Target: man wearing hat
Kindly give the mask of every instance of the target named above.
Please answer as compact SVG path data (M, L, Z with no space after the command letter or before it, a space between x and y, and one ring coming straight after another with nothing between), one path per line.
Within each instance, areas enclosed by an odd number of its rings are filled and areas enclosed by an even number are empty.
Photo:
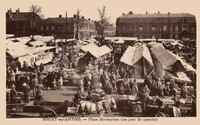
M23 85L23 91L24 101L25 103L29 103L29 98L30 86L25 83Z
M17 95L18 97L17 92L15 88L15 85L13 84L11 89L10 92L10 99L11 103L17 103Z

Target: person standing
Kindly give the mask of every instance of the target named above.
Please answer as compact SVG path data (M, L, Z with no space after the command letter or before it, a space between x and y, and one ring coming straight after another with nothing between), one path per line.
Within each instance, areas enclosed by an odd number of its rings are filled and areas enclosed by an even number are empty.
M98 72L93 71L95 72L92 73L91 82L91 86L92 88L90 89L97 89L99 86L98 81L99 83L99 79Z
M23 99L25 103L29 103L29 98L30 100L29 94L30 90L30 86L25 83L23 85Z
M61 75L58 81L58 88L59 90L63 90L62 85L63 87L63 79Z
M17 101L17 95L18 97L17 92L15 88L15 85L13 84L11 89L10 92L10 99L11 103L16 103Z
M148 95L145 94L144 90L143 89L139 94L140 101L142 102L142 112L143 116L142 114L143 118L146 114L146 110L147 106Z
M110 80L112 86L112 90L117 90L117 86L116 85L117 79L115 74L114 71L111 73Z
M150 92L150 90L148 86L149 85L145 85L144 89L143 89L145 94L149 96Z
M16 78L15 80L16 75L14 71L15 70L11 70L10 77L11 86L13 83L15 86Z
M119 74L122 79L126 77L127 74L124 68L122 66L119 71Z
M23 68L25 72L28 72L28 65L24 60L23 64Z
M52 84L53 84L53 88L56 89L57 89L57 83L55 78L54 77Z
M38 84L36 88L36 94L35 99L39 101L42 99L42 91L43 85L42 84Z
M90 82L89 73L86 72L86 74L83 79L84 91L89 89Z
M37 95L36 94L36 88L38 84L38 79L35 73L33 76L32 82L33 96Z
M78 90L74 97L73 101L76 107L78 113L79 110L81 98L81 90L79 88Z
M42 63L41 63L39 67L40 72L42 72L44 69L44 67Z
M187 96L187 83L185 83L181 88L181 96L182 98L186 98Z

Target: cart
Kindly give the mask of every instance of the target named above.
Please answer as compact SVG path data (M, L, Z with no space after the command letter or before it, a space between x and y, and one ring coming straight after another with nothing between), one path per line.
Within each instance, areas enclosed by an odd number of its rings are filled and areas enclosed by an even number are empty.
M59 102L41 101L32 101L26 104L22 103L16 104L7 104L7 117L15 118L22 117L29 117L33 118L34 117L41 118L54 117L65 116L67 112L68 106L68 100L67 100L63 102Z

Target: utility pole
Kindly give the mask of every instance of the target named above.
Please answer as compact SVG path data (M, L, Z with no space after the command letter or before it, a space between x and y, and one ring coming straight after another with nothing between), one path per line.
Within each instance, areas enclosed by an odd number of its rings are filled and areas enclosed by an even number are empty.
M168 25L169 29L168 27L169 31L168 29L169 38L170 40L170 38L173 39L173 37L171 38L171 29L173 30L173 28L171 28L171 26L170 21L171 23L170 18L170 12L168 12Z
M79 39L79 27L80 19L80 15L78 13L77 18L77 35L76 39Z
M66 50L67 38L67 31L68 33L67 29L68 31L67 22L67 10L66 12L66 21L65 28L66 26L65 35L65 41L64 46L65 44L63 51L63 53L67 53L64 51Z

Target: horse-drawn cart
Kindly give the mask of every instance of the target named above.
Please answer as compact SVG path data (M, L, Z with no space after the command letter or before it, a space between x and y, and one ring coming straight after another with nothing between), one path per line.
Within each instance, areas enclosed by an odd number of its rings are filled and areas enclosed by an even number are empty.
M7 117L17 118L18 117L34 117L41 118L52 117L65 116L67 112L68 105L68 101L67 100L63 102L59 102L41 101L32 101L26 104L7 104Z

